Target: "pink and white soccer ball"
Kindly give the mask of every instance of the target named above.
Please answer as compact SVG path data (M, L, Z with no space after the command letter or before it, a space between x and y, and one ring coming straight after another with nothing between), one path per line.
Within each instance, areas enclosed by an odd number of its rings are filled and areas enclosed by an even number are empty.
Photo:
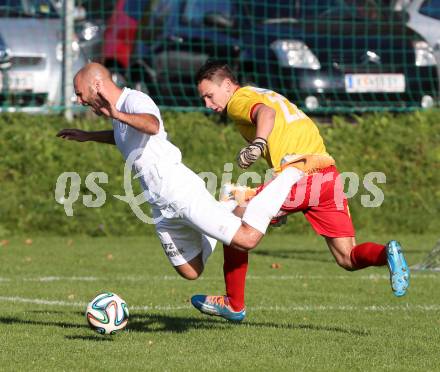
M100 334L114 334L126 327L128 321L129 315L128 307L124 300L117 295L111 292L99 293L87 306L86 311L86 318L90 327Z

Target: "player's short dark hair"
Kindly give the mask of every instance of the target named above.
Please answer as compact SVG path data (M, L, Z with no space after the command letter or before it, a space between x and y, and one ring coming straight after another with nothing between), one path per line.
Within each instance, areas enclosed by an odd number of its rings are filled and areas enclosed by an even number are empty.
M235 76L230 67L225 63L221 61L208 59L205 63L198 71L195 78L198 85L203 80L215 81L214 80L222 81L226 78L230 79L233 83L238 84L238 81Z

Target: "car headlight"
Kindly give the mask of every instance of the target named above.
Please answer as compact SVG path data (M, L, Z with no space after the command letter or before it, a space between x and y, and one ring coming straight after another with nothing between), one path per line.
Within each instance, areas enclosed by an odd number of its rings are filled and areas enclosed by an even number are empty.
M71 45L72 50L73 54L73 60L75 61L79 58L80 52L80 48L79 44L77 40L74 40ZM56 56L57 60L61 62L63 59L63 43L61 42L59 42L56 47Z
M271 43L271 48L275 53L277 57L280 64L284 67L291 67L309 69L316 70L321 68L320 62L307 45L300 41L294 40L278 40Z
M435 57L433 53L433 50L426 41L414 41L413 44L414 49L415 53L415 62L416 66L432 66L436 65L436 62Z

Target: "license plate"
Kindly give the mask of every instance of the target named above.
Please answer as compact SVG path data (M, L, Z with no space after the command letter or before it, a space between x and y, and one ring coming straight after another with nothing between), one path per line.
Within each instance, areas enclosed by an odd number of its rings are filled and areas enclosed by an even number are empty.
M347 93L380 93L384 92L395 93L400 93L405 92L405 76L402 74L345 74L345 88Z
M33 77L31 73L10 71L2 74L0 71L0 90L4 89L4 83L8 85L7 89L11 91L25 91L33 89Z

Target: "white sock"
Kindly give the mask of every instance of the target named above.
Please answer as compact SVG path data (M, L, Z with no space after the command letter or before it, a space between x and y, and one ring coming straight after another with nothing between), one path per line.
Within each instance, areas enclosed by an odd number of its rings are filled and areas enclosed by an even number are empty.
M279 211L294 184L298 182L304 175L304 173L297 169L290 166L283 171L266 187L258 195L251 199L242 218L242 220L262 233L263 233L264 235L271 220Z

